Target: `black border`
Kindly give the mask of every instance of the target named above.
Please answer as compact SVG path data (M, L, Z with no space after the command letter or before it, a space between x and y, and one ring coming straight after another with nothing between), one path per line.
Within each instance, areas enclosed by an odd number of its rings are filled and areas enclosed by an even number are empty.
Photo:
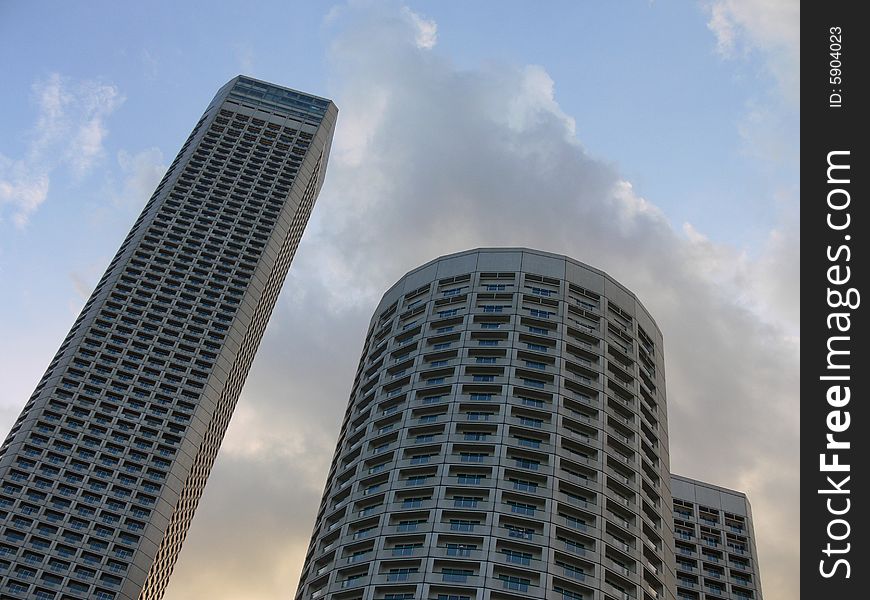
M867 550L870 540L866 526L868 509L867 444L863 443L868 434L867 383L870 372L861 351L863 344L870 344L864 303L870 303L869 295L855 308L832 308L828 301L828 290L867 292L864 282L868 267L865 237L870 231L868 225L866 152L863 145L869 107L864 83L869 25L858 16L865 8L861 2L804 3L801 27L803 47L801 66L801 172L803 196L801 222L802 367L801 372L801 589L805 599L870 599L870 555ZM852 447L845 450L826 450L829 413L836 410L849 412L849 428L835 434L837 440L848 441ZM833 27L841 28L841 81L831 80L831 36ZM831 335L849 336L834 345L851 353L836 358L850 369L828 370L828 342ZM839 462L850 465L849 473L822 473L819 454L839 452ZM830 386L837 383L850 386L850 402L838 408L830 405L826 396ZM828 539L828 524L838 517L848 522L848 536L840 542ZM850 312L848 333L828 329L828 316L834 312ZM848 207L837 212L828 207L828 194L840 188L848 191ZM851 169L831 171L832 179L849 179L848 183L828 183L828 160L831 151L849 151L830 157L841 164L849 163ZM822 494L818 491L831 487L826 478L829 474L837 484L848 474L851 478L843 487L849 494ZM831 578L822 577L820 560L829 573L837 557L847 560L850 566L849 578L842 563ZM836 285L829 282L829 269L838 264L841 279L849 266L850 281ZM848 229L836 231L826 223L830 212L833 224L844 223L846 211L851 219ZM845 508L848 497L850 510L840 517L830 514L825 502L831 497L834 510ZM823 552L829 542L833 548L849 546L849 552L828 557ZM823 381L821 375L849 375L849 382ZM845 523L834 524L832 533L838 537L847 531ZM846 203L844 192L833 192L833 203ZM832 106L831 95L839 92L842 105ZM850 249L836 253L843 244Z

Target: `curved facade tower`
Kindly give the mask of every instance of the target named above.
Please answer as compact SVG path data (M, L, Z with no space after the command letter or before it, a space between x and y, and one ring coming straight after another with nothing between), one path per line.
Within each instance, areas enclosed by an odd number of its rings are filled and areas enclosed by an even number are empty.
M662 342L658 328L635 295L601 271L563 256L525 249L479 249L439 258L407 274L384 295L371 321L301 579L296 599L371 600L502 600L520 598L607 600L654 600L674 597L674 548Z

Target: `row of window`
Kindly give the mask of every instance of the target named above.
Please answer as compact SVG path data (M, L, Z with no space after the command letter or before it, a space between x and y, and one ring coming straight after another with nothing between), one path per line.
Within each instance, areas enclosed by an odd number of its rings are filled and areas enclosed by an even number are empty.
M622 593L664 589L660 581L663 549L658 450L658 400L653 389L642 407L630 382L635 372L633 318L610 310L599 295L569 283L532 274L474 273L444 279L415 289L373 318L306 562L300 592L305 597L355 598L352 588L365 585L378 589L383 582L419 581L402 561L426 555L445 558L443 564L417 568L439 581L461 584L478 575L486 547L501 569L509 564L556 573L566 581L586 579L590 589L577 588L564 597L592 597L594 587L617 597ZM519 581L485 586L505 593L526 591L542 582L516 571ZM548 376L566 360L564 394L547 390ZM602 306L614 328L592 333L603 319ZM467 566L452 564L446 559L468 558ZM600 568L607 581L593 581ZM509 373L517 385L504 387ZM610 362L619 363L614 369L600 370ZM467 314L472 297L475 314ZM545 569L536 560L552 562Z
M155 502L208 375L286 195L294 173L263 175L273 162L264 162L256 175L263 181L271 179L260 201L245 198L258 185L250 185L251 168L243 165L224 202L209 201L209 189L223 185L213 171L223 165L219 150L206 155L216 136L207 135L149 222L144 211L134 229L146 224L145 232L86 334L71 365L65 370L51 407L42 411L34 423L29 445L5 484L7 514L15 515L3 535L52 559L37 564L34 552L25 557L36 580L47 576L67 578L67 588L77 581L75 572L67 572L72 557L93 565L105 575L125 569L139 541L130 531L140 531ZM299 159L275 148L282 167ZM95 293L82 315L94 306ZM112 546L113 539L128 545Z

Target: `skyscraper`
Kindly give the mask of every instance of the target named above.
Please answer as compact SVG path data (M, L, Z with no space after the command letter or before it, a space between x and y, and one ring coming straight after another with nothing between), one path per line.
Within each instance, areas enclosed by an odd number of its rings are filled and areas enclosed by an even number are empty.
M127 600L161 598L247 374L323 180L338 109L331 101L241 76L222 86L191 133L121 246L0 449L0 594L4 598Z
M677 597L682 600L762 600L761 585L751 508L746 494L672 474L671 483L674 507L674 532L675 536Z
M607 600L673 600L675 592L673 523L662 336L657 326L635 295L603 272L566 257L525 249L480 249L441 257L406 274L384 295L371 321L298 589L296 600L504 600L522 598Z

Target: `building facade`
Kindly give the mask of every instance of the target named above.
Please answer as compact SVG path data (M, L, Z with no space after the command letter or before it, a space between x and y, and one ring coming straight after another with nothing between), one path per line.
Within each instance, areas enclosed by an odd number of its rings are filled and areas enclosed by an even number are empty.
M673 498L677 597L682 600L762 600L761 583L750 503L745 494L700 481L674 475L670 478Z
M603 272L566 257L525 249L480 249L442 257L406 274L383 296L369 328L296 596L297 600L503 600L524 598L606 600L673 600L675 587L673 526L662 337L654 321L634 295Z
M124 600L161 598L248 371L323 180L337 112L331 101L241 76L221 88L193 130L114 257L0 449L0 596L7 598Z

